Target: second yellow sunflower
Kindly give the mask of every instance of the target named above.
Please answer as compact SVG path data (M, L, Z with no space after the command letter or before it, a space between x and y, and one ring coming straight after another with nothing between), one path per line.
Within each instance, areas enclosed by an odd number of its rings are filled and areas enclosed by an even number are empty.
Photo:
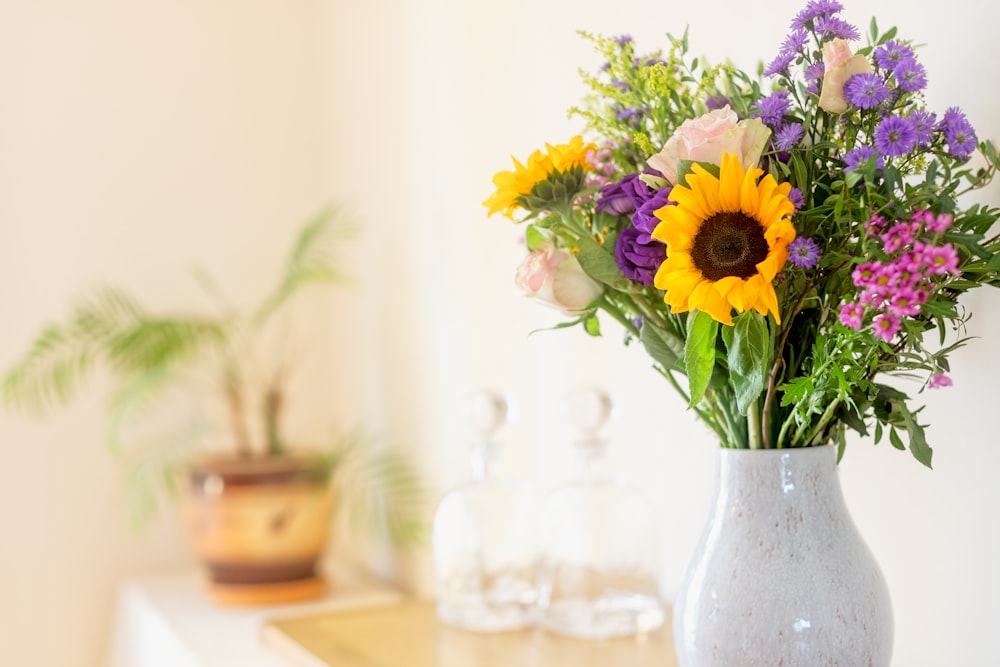
M773 280L788 259L787 245L797 236L788 217L795 211L788 197L791 187L788 183L778 184L771 174L763 177L761 168L744 171L738 158L730 153L722 156L718 178L696 163L686 179L686 184L675 185L669 199L677 205L666 205L655 212L660 221L651 236L667 244L667 259L660 265L654 280L655 287L666 291L664 299L674 313L696 309L708 313L721 324L732 325L732 308L741 313L752 308L764 316L770 312L780 324L780 315Z

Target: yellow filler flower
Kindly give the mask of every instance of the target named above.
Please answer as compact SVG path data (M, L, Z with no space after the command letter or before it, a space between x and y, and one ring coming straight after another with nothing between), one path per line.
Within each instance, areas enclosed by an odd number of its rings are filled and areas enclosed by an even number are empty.
M526 167L513 157L515 171L499 171L492 180L497 189L483 204L488 207L488 216L500 211L511 219L516 208L531 208L529 199L540 196L544 199L551 199L553 195L551 187L540 193L537 186L541 183L552 182L558 192L565 194L566 186L577 189L567 194L572 195L582 186L582 172L593 170L593 166L587 161L588 153L597 149L593 143L585 143L580 135L572 138L568 144L552 145L546 143L546 152L537 150L529 156Z
M694 309L708 313L721 324L732 325L731 310L743 312L752 308L764 316L770 311L780 324L779 307L772 281L788 259L787 246L797 235L788 217L795 211L788 197L791 187L788 183L778 184L771 174L759 179L764 171L756 167L745 172L738 158L728 153L722 156L719 178L696 163L687 177L685 185L675 185L669 197L676 205L667 205L654 212L660 221L651 236L667 244L667 258L660 266L654 278L655 287L666 291L664 299L674 314Z

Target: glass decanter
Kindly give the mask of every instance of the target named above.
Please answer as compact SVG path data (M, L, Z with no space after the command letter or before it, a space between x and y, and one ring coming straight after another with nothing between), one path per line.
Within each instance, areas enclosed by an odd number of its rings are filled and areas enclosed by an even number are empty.
M536 524L538 513L538 500L529 490L513 480L500 476L497 464L501 446L496 434L507 421L508 403L501 395L481 391L470 398L468 409L469 422L476 435L472 448L472 480L447 493L438 504L433 521L432 542L436 584L438 617L447 624L465 629L487 632L511 630L533 625L537 616L537 557Z
M659 597L659 531L653 509L633 488L613 478L605 469L604 455L608 442L597 433L611 417L613 405L607 394L598 390L584 389L569 395L566 401L567 420L579 431L575 444L583 469L578 477L553 489L545 496L540 517L540 625L559 634L592 639L632 635L653 630L664 622L664 610Z

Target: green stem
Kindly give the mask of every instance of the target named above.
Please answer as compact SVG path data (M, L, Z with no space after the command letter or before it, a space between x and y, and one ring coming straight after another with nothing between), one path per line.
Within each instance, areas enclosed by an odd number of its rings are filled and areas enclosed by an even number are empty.
M748 431L748 441L750 449L762 449L761 426L761 416L757 398L749 406L746 414Z
M640 335L640 331L631 320L623 314L618 306L608 299L606 295L601 295L596 302L597 307L603 310L609 314L618 322L623 326L633 335L637 337Z

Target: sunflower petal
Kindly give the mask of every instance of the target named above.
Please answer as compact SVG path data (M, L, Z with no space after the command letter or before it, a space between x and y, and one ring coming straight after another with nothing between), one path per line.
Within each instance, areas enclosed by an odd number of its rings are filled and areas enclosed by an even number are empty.
M703 281L696 286L688 300L689 306L709 314L717 321L726 325L732 326L731 306L727 300L715 289L711 281Z

